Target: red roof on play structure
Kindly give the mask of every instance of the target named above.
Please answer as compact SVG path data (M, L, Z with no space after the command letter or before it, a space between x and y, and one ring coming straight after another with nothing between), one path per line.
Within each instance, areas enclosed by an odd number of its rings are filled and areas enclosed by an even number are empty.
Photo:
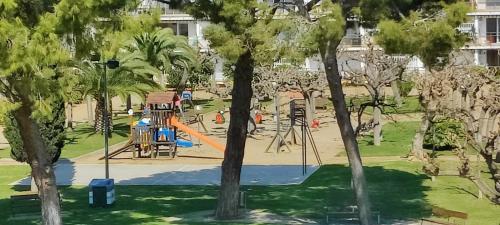
M171 104L178 99L176 92L152 92L147 95L146 102L147 105L152 104Z

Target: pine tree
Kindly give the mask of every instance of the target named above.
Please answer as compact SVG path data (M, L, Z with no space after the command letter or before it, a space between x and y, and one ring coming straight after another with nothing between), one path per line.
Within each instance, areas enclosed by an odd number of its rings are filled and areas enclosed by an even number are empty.
M66 135L65 130L65 113L64 102L61 100L52 101L52 112L49 114L37 119L41 134L45 144L47 147L47 152L52 163L55 163L59 159L63 147L64 147ZM26 151L25 153L18 124L11 111L6 116L4 134L11 147L11 158L19 162L28 162L28 157Z

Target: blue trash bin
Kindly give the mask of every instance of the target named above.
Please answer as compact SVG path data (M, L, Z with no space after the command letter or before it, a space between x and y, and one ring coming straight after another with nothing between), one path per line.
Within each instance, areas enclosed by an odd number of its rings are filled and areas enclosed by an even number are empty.
M89 205L92 207L107 207L113 205L115 201L115 197L114 180L112 179L94 179L90 182L89 187Z

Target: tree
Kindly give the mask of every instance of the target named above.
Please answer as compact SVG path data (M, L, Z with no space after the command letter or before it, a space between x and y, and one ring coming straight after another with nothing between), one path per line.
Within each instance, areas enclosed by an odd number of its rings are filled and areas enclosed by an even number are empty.
M47 147L47 150L51 163L55 163L59 158L63 147L64 147L66 135L65 130L65 114L64 101L61 99L56 99L51 103L51 112L41 116L36 121L40 129L44 143ZM24 147L19 128L19 125L15 119L13 114L10 111L6 116L4 134L11 147L11 158L19 162L28 162L28 158L27 154L24 150Z
M466 20L469 7L465 1L451 4L438 4L422 5L419 11L411 11L410 14L399 21L391 20L383 20L378 25L379 32L376 37L377 44L383 47L386 52L390 54L404 54L415 55L419 57L425 65L429 73L442 69L447 65L449 65L450 55L454 50L460 48L466 40L466 36L458 33L456 27ZM424 136L435 116L434 107L430 101L424 98L425 94L421 94L429 87L422 86L419 99L424 112L420 128L413 140L412 149L412 155L419 159L425 159L426 155L423 149Z
M373 106L373 131L374 145L379 146L382 140L381 134L382 132L382 114L385 98L384 87L400 79L405 70L410 58L406 56L397 57L388 55L384 53L383 49L375 45L369 40L366 40L367 44L363 48L363 50L354 52L353 51L341 50L340 55L346 58L346 65L342 65L343 71L347 74L347 78L357 84L362 85L367 89L371 97L371 102L362 103L358 115L358 125L355 133L358 134L362 126L361 117L366 106Z
M19 132L23 145L23 150L26 154L27 161L31 168L31 173L38 189L42 207L42 220L45 225L62 225L60 210L60 204L52 162L54 157L50 157L47 144L42 135L42 130L37 120L44 114L49 114L51 107L49 103L57 98L57 93L52 92L59 88L58 76L55 71L56 65L62 66L67 62L69 55L62 45L58 36L55 32L55 26L57 19L54 14L49 12L52 5L51 1L1 1L0 7L0 93L11 103L15 104L12 114L19 127ZM28 14L25 7L33 9Z
M120 12L124 15L128 12L123 9L138 3L134 1L91 1L63 0L59 1L51 0L2 0L0 4L0 92L13 106L12 114L19 127L23 148L41 199L43 224L50 225L58 225L62 223L60 204L52 162L47 146L41 134L43 131L37 121L41 116L50 114L51 108L50 103L61 97L59 92L53 91L61 89L61 77L65 76L56 70L63 70L70 65L70 59L78 60L87 57L89 53L96 50L96 40L103 40L108 31L126 27L130 30L141 31L150 22L133 23L137 20L120 20L127 16L120 17L115 15ZM116 36L107 43L110 49L107 53L118 50L117 46L121 45L120 39Z
M196 53L194 49L190 47L185 37L175 35L171 29L160 29L150 33L143 33L134 37L134 41L129 50L132 52L136 51L142 54L147 62L148 62L154 67L161 71L160 78L160 84L164 85L166 82L164 75L166 74L170 76L173 75L181 74L179 81L176 85L181 93L189 77L188 70L193 67L196 61Z
M493 191L491 191L480 184L481 178L477 176L465 174L477 184L479 189L488 196L491 201L500 205L500 169L496 163L500 158L498 153L500 149L499 115L500 109L500 78L496 69L488 69L469 66L450 66L429 76L423 77L419 82L430 86L432 91L427 92L428 98L433 100L436 106L435 113L442 117L459 121L465 129L467 143L481 155L488 168L494 183Z
M204 35L209 41L212 48L234 66L232 73L234 84L232 94L232 101L230 111L230 122L226 147L222 169L221 184L216 212L217 219L230 219L238 217L239 186L241 170L244 154L248 122L250 114L250 106L252 95L252 82L256 60L260 60L259 54L268 50L272 45L275 36L278 32L269 28L278 26L267 26L273 23L272 16L276 12L265 3L260 4L255 0L220 1L200 0L186 3L184 9L196 18L202 18L210 20L213 24L204 30Z
M352 10L356 3L355 1L343 1L336 5L330 1L311 1L306 4L301 0L296 0L295 3L298 7L299 11L298 13L306 19L305 23L309 24L309 29L303 32L304 36L302 40L302 44L306 49L310 49L313 54L319 54L323 62L329 87L331 94L337 120L348 158L351 169L354 192L356 196L359 213L360 223L364 225L371 224L371 214L367 188L355 133L351 124L350 115L345 102L337 58L337 49L345 33L347 18L352 14Z
M306 119L310 125L314 118L315 106L313 92L318 91L323 91L327 84L323 73L320 72L308 71L303 68L291 65L285 65L272 68L259 66L255 69L255 78L253 87L255 95L259 98L272 97L279 91L298 91L303 94L306 105Z
M83 99L81 88L78 86L79 82L79 78L76 73L75 69L72 67L68 67L64 71L60 71L65 74L60 78L60 93L63 98L63 102L65 102L65 109L66 113L64 116L66 119L64 126L72 130L73 128L73 105L81 103Z
M123 55L119 55L118 59L120 66L115 69L107 69L107 88L109 99L116 96L126 99L130 93L135 93L143 96L152 90L160 86L150 78L158 75L158 70L154 69L139 53L124 53ZM79 68L80 86L83 92L83 96L92 96L97 102L95 110L95 122L94 127L97 132L103 132L104 128L102 123L103 119L104 93L102 80L105 70L102 63L96 63L85 60ZM109 123L112 130L112 113L108 112L109 117L108 125Z

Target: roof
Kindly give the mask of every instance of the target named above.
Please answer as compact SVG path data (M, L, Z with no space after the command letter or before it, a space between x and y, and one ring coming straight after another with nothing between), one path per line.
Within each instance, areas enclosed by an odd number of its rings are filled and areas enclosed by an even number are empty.
M171 104L176 100L177 96L176 92L151 92L153 93L149 93L146 99L146 103L147 105L154 104Z
M477 10L473 12L467 13L468 16L487 16L496 17L500 16L500 9L493 9L489 10L487 9L483 9L481 10Z

